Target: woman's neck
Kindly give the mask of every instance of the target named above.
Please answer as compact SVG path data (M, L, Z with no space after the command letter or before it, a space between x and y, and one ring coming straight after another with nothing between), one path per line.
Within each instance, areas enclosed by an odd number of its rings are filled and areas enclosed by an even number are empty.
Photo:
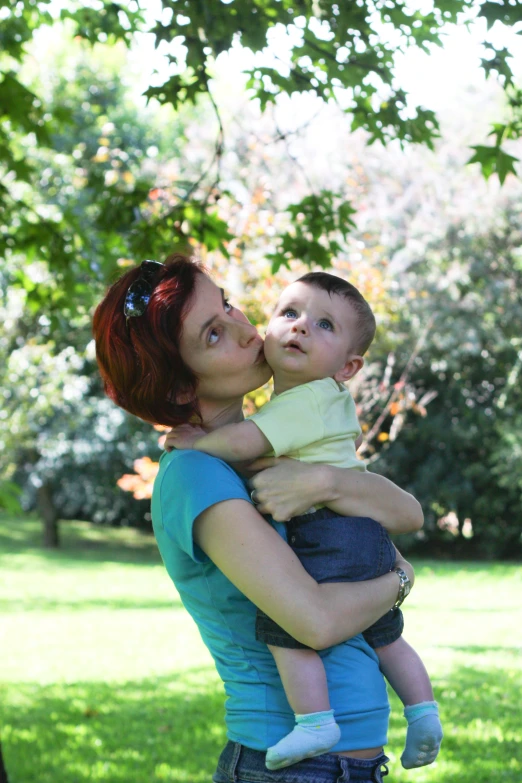
M202 418L202 425L204 429L210 432L228 424L241 422L244 418L243 411L243 397L228 403L224 403L221 401L216 401L200 400L200 411Z

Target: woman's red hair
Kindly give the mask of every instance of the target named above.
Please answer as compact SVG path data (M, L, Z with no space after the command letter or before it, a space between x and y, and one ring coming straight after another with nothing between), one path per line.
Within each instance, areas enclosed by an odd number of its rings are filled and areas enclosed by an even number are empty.
M179 345L183 321L193 296L198 275L204 274L204 269L199 263L182 254L174 254L168 258L163 268L159 268L153 283L153 290L144 315L125 319L124 302L129 287L140 275L140 266L128 271L112 285L96 309L93 320L93 330L96 347L96 354L106 393L117 405L148 422L169 426L175 426L186 422L199 413L196 396L197 378L180 356ZM177 403L179 399L191 401L181 404Z

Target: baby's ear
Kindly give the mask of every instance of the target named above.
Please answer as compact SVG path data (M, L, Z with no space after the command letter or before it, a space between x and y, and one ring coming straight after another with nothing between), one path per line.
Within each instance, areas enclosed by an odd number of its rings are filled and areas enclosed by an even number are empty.
M346 363L333 377L338 383L343 383L354 377L364 365L364 360L362 356L355 355L350 357L350 358Z

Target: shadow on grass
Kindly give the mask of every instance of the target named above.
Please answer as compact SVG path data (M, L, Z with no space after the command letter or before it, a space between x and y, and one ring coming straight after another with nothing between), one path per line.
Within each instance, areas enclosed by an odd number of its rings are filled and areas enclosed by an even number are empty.
M2 738L8 770L13 783L87 783L94 780L109 783L148 783L152 781L179 781L197 783L209 783L219 753L225 742L223 691L212 672L205 668L181 675L121 684L82 683L36 687L21 686L5 710Z
M520 719L520 705L522 697L522 682L519 669L509 669L481 670L471 665L453 669L444 680L435 687L435 697L439 704L444 731L444 739L439 757L435 765L419 770L406 771L401 768L399 759L405 739L405 723L402 717L402 706L394 694L391 699L392 709L389 738L391 749L396 760L391 770L391 781L414 783L416 778L436 783L490 783L501 780L505 783L519 783L522 778L522 725Z
M14 783L86 783L93 780L108 783L147 783L158 781L174 781L178 783L209 783L219 752L225 741L222 689L211 671L202 668L174 676L121 684L83 683L45 687L15 686L5 700L3 739L7 767ZM398 760L404 740L404 724L398 702L394 696L389 745L394 760L389 780L405 782L420 780L441 783L488 783L500 779L505 783L520 783L522 768L521 756L522 730L518 713L522 694L519 672L505 670L489 671L464 667L453 670L436 690L446 733L438 765L419 771L403 771Z
M41 522L33 518L17 518L0 516L0 562L14 554L27 554L40 556L51 562L65 562L72 567L84 568L90 564L97 565L104 562L129 563L136 565L160 564L161 560L154 537L130 528L117 528L76 521L61 521L60 526L61 546L55 550L42 548Z
M148 609L157 610L169 610L182 608L182 603L180 599L175 597L174 590L171 597L164 599L153 599L132 597L128 599L120 596L97 599L89 598L81 598L68 600L63 598L49 599L44 596L37 599L32 598L0 599L0 614L10 614L34 612L53 612L60 613L72 611L85 611L134 610Z
M463 652L470 655L497 653L504 655L515 655L519 660L522 655L522 646L499 646L493 645L489 646L473 645L462 646L456 645L439 645L435 644L432 645L434 649L447 650L454 652Z

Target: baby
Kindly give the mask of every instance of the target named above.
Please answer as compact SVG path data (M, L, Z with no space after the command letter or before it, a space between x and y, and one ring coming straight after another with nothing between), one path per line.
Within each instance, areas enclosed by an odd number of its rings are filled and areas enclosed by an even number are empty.
M270 454L365 471L365 465L356 457L356 440L360 434L354 401L344 383L354 377L364 364L363 356L375 335L375 319L369 306L356 287L336 276L321 272L306 274L284 290L268 325L265 342L265 356L274 373L274 395L269 403L243 423L228 425L206 435L200 428L178 427L168 441L177 448L192 448L234 463ZM294 729L266 752L266 767L278 769L333 749L341 734L331 709L325 671L320 655L291 637L259 610L256 623L256 638L269 645L296 721ZM313 509L286 522L288 541L310 575L319 582L359 581L373 578L394 569L395 549L382 525L368 518L344 518L325 508ZM443 735L430 681L421 659L402 637L403 619L398 604L363 634L378 656L381 669L403 703L408 724L406 744L401 759L404 768L420 767L435 761Z

